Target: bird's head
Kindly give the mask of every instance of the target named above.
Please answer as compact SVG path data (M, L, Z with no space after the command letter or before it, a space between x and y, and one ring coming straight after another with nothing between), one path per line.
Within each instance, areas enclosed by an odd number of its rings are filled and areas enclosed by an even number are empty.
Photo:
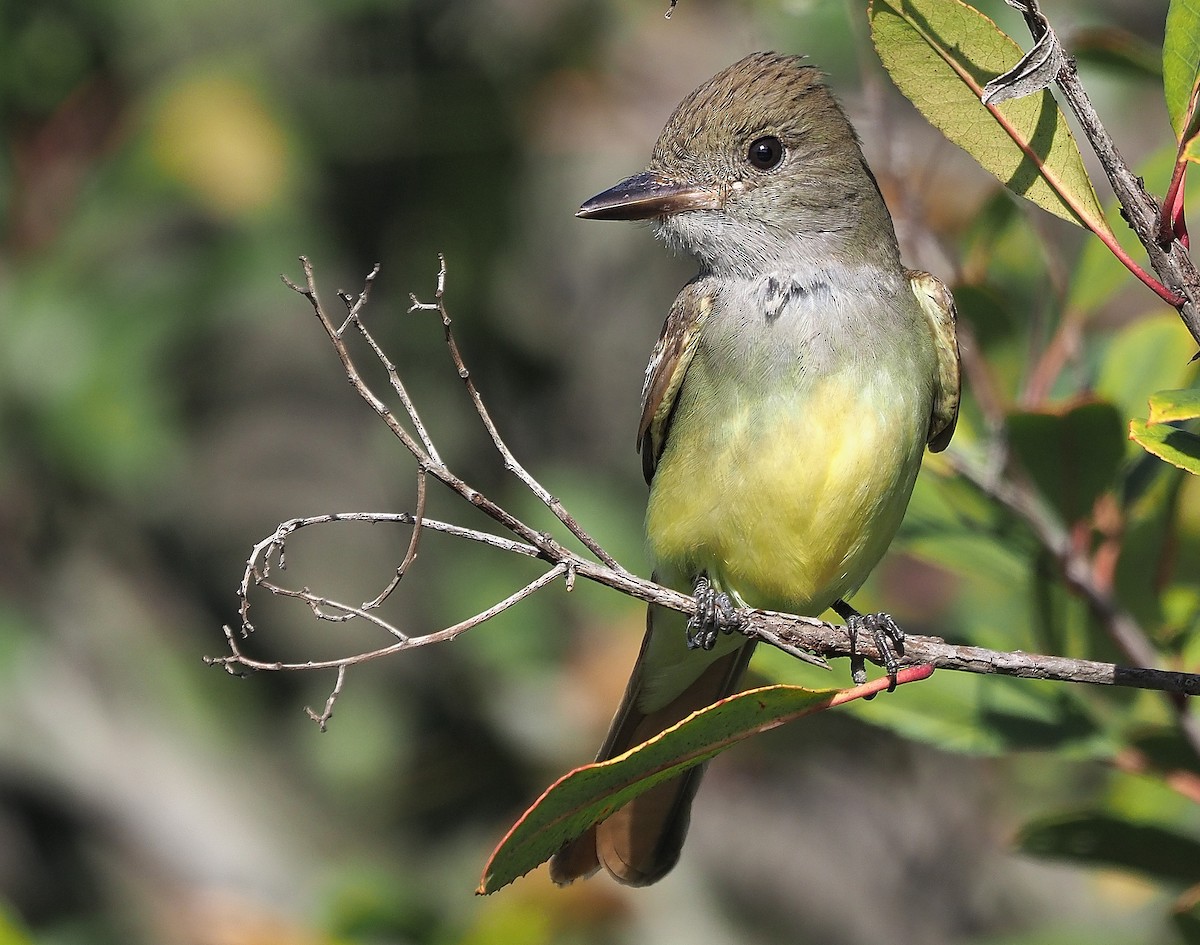
M706 270L731 273L820 260L832 255L855 257L874 252L879 239L881 225L891 238L891 223L851 126L816 69L795 56L757 52L731 65L688 95L675 110L660 135L647 169L584 202L577 215L586 219L656 220L658 233L671 245L695 256Z

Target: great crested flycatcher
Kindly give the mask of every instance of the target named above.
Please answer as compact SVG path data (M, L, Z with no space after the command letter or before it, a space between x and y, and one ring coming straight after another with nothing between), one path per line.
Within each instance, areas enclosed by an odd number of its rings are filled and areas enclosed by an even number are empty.
M690 94L671 115L655 146L648 168L585 202L577 214L587 219L654 220L660 238L697 258L701 271L675 299L646 371L638 442L650 490L646 520L648 546L658 581L699 593L713 614L746 605L815 616L832 607L853 621L862 619L845 603L886 551L904 515L925 448L944 449L953 434L959 402L959 364L951 294L936 277L902 267L892 221L851 126L816 69L793 56L757 52L728 67ZM652 606L640 654L598 760L612 758L734 690L754 646L740 634L721 634ZM623 884L646 885L661 879L678 860L702 768L698 767L641 795L555 854L550 874L560 885L590 874L602 865Z

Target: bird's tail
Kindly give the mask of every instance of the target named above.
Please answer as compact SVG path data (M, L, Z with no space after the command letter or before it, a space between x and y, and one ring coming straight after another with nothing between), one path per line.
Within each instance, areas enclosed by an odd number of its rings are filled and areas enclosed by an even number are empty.
M683 649L684 628L678 614L652 606L648 609L646 634L627 688L596 761L608 760L649 739L698 710L707 707L734 691L754 649L753 640L711 652ZM689 822L691 804L705 767L700 765L639 795L606 819L560 849L550 861L550 876L561 886L591 875L602 865L619 882L635 886L650 885L665 876L678 861ZM675 634L688 671L668 670L668 674L684 680L684 689L657 708L647 708L647 702L662 702L662 696L647 700L647 686L662 690L661 667L652 666L651 650L658 659L662 652L661 639L652 647L656 634Z

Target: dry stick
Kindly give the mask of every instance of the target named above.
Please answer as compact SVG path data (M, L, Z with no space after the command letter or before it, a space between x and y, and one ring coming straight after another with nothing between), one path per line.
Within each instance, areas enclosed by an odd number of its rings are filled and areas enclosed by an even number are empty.
M494 607L438 634L411 637L377 615L370 612L373 602L356 608L314 593L306 587L298 589L286 588L270 579L272 555L281 570L286 569L286 541L294 532L307 527L342 522L403 524L444 533L453 537L475 541L502 551L535 558L542 556L542 551L532 545L477 530L425 518L422 513L348 512L294 519L281 523L273 534L255 545L248 559L238 592L241 623L239 636L229 625L222 627L231 653L223 658L205 657L206 664L220 666L233 675L249 670L337 669L337 680L322 714L308 713L324 730L345 680L345 672L348 667L409 647L452 638L517 602L557 575L552 571L524 588ZM255 629L249 618L251 584L275 595L300 600L318 619L343 623L359 617L395 638L398 643L337 660L320 663L288 664L255 660L242 651L238 639L248 637ZM574 579L574 566L565 565L568 588ZM402 563L392 587L397 583L405 567Z
M423 467L418 467L416 501L409 544L402 562L397 566L392 580L377 597L362 606L368 610L378 607L389 597L399 584L417 557L420 537L423 530L427 488L427 470Z
M334 705L344 686L346 675L346 666L339 666L337 670L336 682L327 699L322 712L318 714L308 706L304 709L310 720L317 722L321 732L326 732L328 723L332 716Z
M325 311L317 290L310 260L303 256L299 258L305 274L305 284L301 286L284 276L283 283L307 299L334 346L352 386L401 441L420 466L505 528L554 557L564 550L548 534L536 531L453 474L432 449L423 448L424 444L432 445L416 410L392 368L388 378L399 394L423 444L419 445L363 380L341 336L347 324L353 323L386 366L391 365L358 317L367 303L370 287L379 270L378 263L373 269L362 292L353 301L344 293L338 294L348 306L348 317L340 327L335 327ZM444 303L446 268L444 257L439 253L440 266L434 303L421 303L414 296L409 311L434 310L441 316L447 344L456 368L471 393L472 401L508 469L520 479L592 553L611 567L621 568L596 541L582 529L554 497L517 462L500 437L471 381L450 329L451 320Z
M346 668L417 647L449 641L498 615L559 578L569 576L570 567L564 563L553 567L509 596L467 619L438 631L416 636L408 636L361 609L333 601L321 601L328 605L387 628L399 640L391 645L346 657L317 661L291 662L258 660L242 652L237 636L229 626L223 628L231 653L228 657L204 657L206 664L221 666L234 675L243 669L273 671L339 670L339 682ZM274 593L284 593L289 596L311 595L307 588L300 592L286 592L274 587L267 587ZM338 617L321 615L324 620Z
M928 664L938 668L981 674L1130 687L1190 695L1200 695L1200 675L1160 670L1126 667L1109 663L1016 652L996 651L979 647L951 644L940 638L923 636L907 635L903 644L903 652L898 661L902 666ZM754 611L749 616L755 635L766 639L766 634L773 634L791 645L825 656L843 656L845 630L841 627L810 628L796 624L791 615ZM863 635L856 643L859 654L879 663L879 653L870 635ZM839 638L835 643L828 629L837 630Z
M361 320L361 315L368 301L370 289L381 268L377 263L366 278L363 289L355 299L346 294L339 291L339 296L347 307L347 318L335 332L339 340L351 323L355 326L387 373L390 385L400 401L430 459L438 465L444 465L433 443L413 402L401 380L396 366L388 357ZM292 283L285 277L283 281L293 289L306 296L312 304L319 305L314 286L310 278L308 287L312 294ZM301 259L306 264L305 271L309 274L308 261Z
M532 528L456 476L440 461L434 459L412 436L363 380L343 339L339 327L335 327L325 310L316 288L311 262L305 257L300 257L305 276L305 286L298 285L286 277L282 277L285 284L306 298L331 341L352 386L359 395L383 421L420 465L424 465L430 474L509 531L548 554L553 554L559 547L550 536ZM367 290L364 289L354 307L358 312L365 305ZM373 279L378 270L378 264L367 279Z
M1180 316L1193 338L1200 345L1200 277L1185 247L1177 239L1164 247L1157 240L1157 229L1160 210L1154 199L1146 192L1143 182L1130 171L1104 127L1078 77L1075 61L1069 57L1057 83L1097 154L1131 226L1147 252L1151 266L1168 289L1184 300L1177 308Z
M362 290L355 299L344 293L337 293L347 307L347 318L337 330L339 339L351 323L355 326L387 373L389 383L404 409L430 460L439 465L444 465L430 436L394 365L362 322L360 316L368 301L370 289L381 267L377 264L368 275ZM428 466L414 453L417 464L417 489L414 518L407 550L391 581L373 600L364 604L364 609L373 609L382 605L396 589L416 558L418 553L427 494ZM331 701L319 720L323 729L333 706ZM339 674L339 686L344 680L344 669Z
M569 591L578 575L639 599L691 615L697 610L694 598L633 575L619 566L585 559L517 519L456 476L440 460L393 367L388 377L418 432L419 444L363 381L341 335L352 322L385 365L391 365L359 319L378 268L373 270L357 300L341 294L348 309L348 319L337 329L327 317L317 296L311 264L302 257L307 283L303 288L285 279L288 285L309 299L357 392L378 414L419 463L419 491L426 475L434 476L516 536L517 540L424 518L423 490L415 513L337 513L287 521L253 548L240 586L241 638L255 629L248 616L251 585L304 602L317 618L337 622L361 618L392 636L392 644L339 659L293 663L258 661L242 652L236 632L224 627L231 655L207 660L230 671L337 669L337 681L322 713L308 712L324 728L350 666L415 647L454 639L562 577ZM515 554L541 559L551 565L544 573L498 603L453 626L418 636L409 636L370 611L376 602L356 607L316 594L307 588L289 589L271 579L272 556L281 570L286 568L286 542L293 533L305 527L334 522L394 523L432 530ZM901 656L902 664L928 663L936 667L963 671L1159 689L1175 693L1200 694L1200 675L1133 669L1087 661L957 646L929 637L911 637ZM977 481L1029 521L1048 548L1057 552L1071 587L1090 593L1094 607L1121 631L1127 621L1135 632L1125 635L1135 662L1151 662L1154 651L1140 649L1146 639L1134 622L1093 585L1086 560L1077 561L1066 535L1047 515L1041 515L1034 500L1007 483L993 483L978 475ZM747 610L741 632L795 655L800 651L833 657L861 656L881 663L873 641L853 637L846 628L809 617ZM434 306L442 315L453 362L465 382L470 377L450 333L444 302L444 260L439 275L439 302ZM395 580L379 599L384 599L416 556L415 533ZM490 431L495 430L476 390L470 385L472 401ZM574 528L584 545L594 551L594 540L576 524ZM503 454L507 449L496 433L492 441ZM522 481L534 481L515 463Z
M929 664L938 668L977 673L1142 688L1200 696L1200 675L1149 669L1123 667L1106 663L956 645L935 637L908 636L899 659L901 665ZM224 628L232 655L206 661L234 670L298 670L339 669L431 643L448 641L482 623L562 576L568 582L576 575L644 601L691 615L697 607L694 598L623 571L615 571L567 551L561 561L506 599L458 624L422 636L407 636L396 628L388 627L398 642L369 652L334 660L288 663L256 660L243 654L231 628ZM852 635L846 627L810 617L751 609L742 612L744 621L741 632L790 653L797 649L831 659L860 655L878 664L884 662L870 635ZM413 515L406 513L338 513L292 521L258 547L274 547L298 528L338 521L413 523ZM474 530L427 519L424 527L529 557L541 557L539 549ZM308 591L289 591L267 581L265 589L342 610L381 626L378 616L313 595Z
M378 524L402 524L440 532L456 538L474 541L505 552L539 558L543 552L532 545L477 530L425 518L419 509L417 513L401 512L356 512L332 513L289 520L280 524L272 535L256 544L249 557L238 592L241 603L243 637L247 637L254 628L245 618L249 607L248 597L251 585L260 586L279 596L293 597L313 606L328 606L333 603L305 589L298 591L280 586L270 580L271 556L275 556L281 570L286 570L285 548L287 540L293 533L307 527L342 522ZM403 634L375 615L363 616L367 619L396 636L403 638ZM333 621L344 620L345 616L328 614L321 618ZM373 603L363 605L362 610L372 609Z
M491 418L464 362L451 329L451 321L444 299L446 268L444 255L439 254L439 271L434 303L420 303L414 295L409 295L412 303L408 311L427 310L439 313L443 326L445 341L457 374L463 382L475 410L501 457L506 470L516 475L521 481L556 517L569 531L603 563L614 570L624 570L612 556L582 528L558 500L524 469L504 442Z
M977 673L1140 688L1200 696L1200 674L1120 666L1114 664L1013 651L1009 652L951 644L938 637L907 636L898 660L901 665L930 664L937 668ZM740 632L788 651L791 647L828 658L862 656L881 666L884 660L869 634L852 635L846 626L828 623L817 618L753 609L738 611L744 620ZM584 561L578 568L579 576L621 591L631 596L688 614L695 613L695 599L631 575L604 574L599 566Z

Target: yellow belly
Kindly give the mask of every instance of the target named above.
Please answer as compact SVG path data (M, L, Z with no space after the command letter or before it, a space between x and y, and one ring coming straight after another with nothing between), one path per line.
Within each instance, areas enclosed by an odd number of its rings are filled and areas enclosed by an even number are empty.
M880 376L864 378L856 372L809 381L802 390L775 391L760 397L740 397L727 386L682 398L651 486L646 525L650 553L663 576L685 584L704 571L722 589L749 606L817 614L858 587L886 550L902 519L923 452L929 409L916 389Z

